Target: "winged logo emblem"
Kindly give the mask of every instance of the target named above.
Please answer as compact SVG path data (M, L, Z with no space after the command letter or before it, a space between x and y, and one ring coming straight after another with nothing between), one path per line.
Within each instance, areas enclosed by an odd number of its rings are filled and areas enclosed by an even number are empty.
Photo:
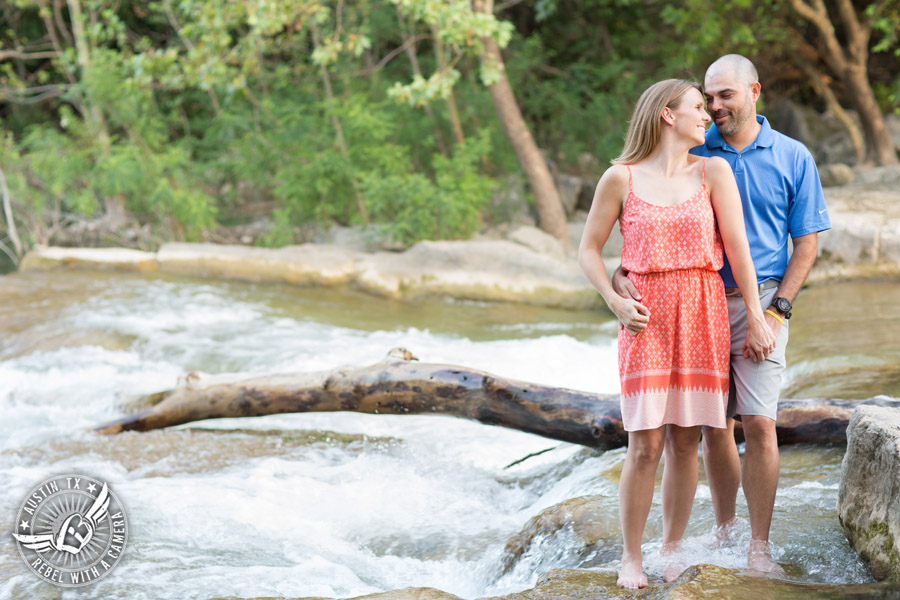
M77 555L86 547L93 537L99 523L107 514L110 501L107 483L104 483L100 492L85 514L75 513L68 516L56 530L50 533L31 535L20 535L13 532L13 537L22 543L24 547L42 553L53 550Z

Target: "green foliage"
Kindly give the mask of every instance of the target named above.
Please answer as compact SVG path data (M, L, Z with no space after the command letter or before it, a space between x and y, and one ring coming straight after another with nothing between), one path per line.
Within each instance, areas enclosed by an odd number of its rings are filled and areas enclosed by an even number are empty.
M708 61L725 52L743 52L779 74L792 94L807 93L795 71L786 67L795 35L810 31L778 0L538 0L533 3L504 3L503 14L478 14L469 2L404 0L328 3L321 0L80 0L88 56L79 56L67 2L57 17L46 1L15 0L0 12L0 48L43 55L41 59L0 58L0 115L3 124L2 161L26 235L43 239L66 216L93 217L118 204L162 238L196 238L220 221L234 222L246 215L270 217L274 224L264 243L278 245L296 241L299 226L361 223L360 200L373 223L402 244L425 238L463 238L476 231L495 182L521 170L485 86L497 80L496 65L481 62L482 38L491 37L503 49L506 70L523 114L540 147L561 171L577 169L586 153L604 163L618 154L634 101L650 82L673 76L701 79ZM896 60L900 7L896 0L869 2L865 13L872 19L873 88L884 111L900 108L900 67ZM455 100L463 144L451 122L450 99ZM53 45L46 24L52 22L59 47ZM406 50L414 50L418 75Z
M384 157L378 169L363 173L361 180L364 193L371 206L373 215L377 217L389 238L407 245L422 239L450 239L467 238L477 231L481 224L480 215L490 197L494 181L480 173L478 164L490 151L489 133L483 130L479 135L456 147L450 159L437 153L433 158L435 173L434 179L408 169L409 162L401 153Z

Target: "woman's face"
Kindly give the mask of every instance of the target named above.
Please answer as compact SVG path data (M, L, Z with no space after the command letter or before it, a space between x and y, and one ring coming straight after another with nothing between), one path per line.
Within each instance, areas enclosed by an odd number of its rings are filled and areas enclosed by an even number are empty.
M704 144L706 128L711 119L705 108L705 99L699 90L692 88L683 94L677 107L671 110L674 118L673 125L679 134L689 138L697 145Z

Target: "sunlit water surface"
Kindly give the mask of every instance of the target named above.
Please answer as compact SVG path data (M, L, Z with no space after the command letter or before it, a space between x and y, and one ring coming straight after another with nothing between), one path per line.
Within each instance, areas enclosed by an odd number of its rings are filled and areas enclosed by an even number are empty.
M61 272L0 276L0 533L0 598L206 598L218 596L353 596L412 586L434 587L468 599L532 588L540 574L559 566L616 570L621 547L617 532L617 485L625 449L604 453L519 432L446 417L358 415L349 413L299 414L202 422L168 430L100 437L86 432L92 426L120 417L127 398L168 388L186 371L247 374L314 371L377 362L393 347L404 346L424 361L467 365L512 378L603 393L617 393L615 326L603 313L560 311L523 306L452 301L412 304L391 302L354 293L130 275ZM127 510L131 536L125 557L109 576L87 589L61 591L38 581L24 566L10 537L16 512L29 489L51 475L80 472L109 482ZM773 527L778 561L794 564L805 582L856 583L872 580L845 540L835 511L843 447L797 446L782 448L782 473ZM789 354L798 356L786 383L796 395L873 396L896 380L900 356L890 345L868 347L857 336L846 358L835 345L825 348L816 334L825 319L844 319L844 308L820 309L839 287L819 299L820 287L800 297ZM584 495L599 496L613 536L588 550L568 531L537 540L511 568L504 570L504 545L537 513L562 501ZM733 544L713 550L711 498L702 476L686 544L692 562L742 568L749 531L743 497L739 498L741 520ZM657 492L646 538L647 570L659 577L660 506ZM833 389L803 384L816 373L835 369L844 375ZM874 366L889 375L869 387L846 373ZM900 299L900 284L866 284L888 303ZM900 310L885 308L883 317L897 329ZM548 448L547 452L508 468L515 460ZM845 293L848 305L860 289Z

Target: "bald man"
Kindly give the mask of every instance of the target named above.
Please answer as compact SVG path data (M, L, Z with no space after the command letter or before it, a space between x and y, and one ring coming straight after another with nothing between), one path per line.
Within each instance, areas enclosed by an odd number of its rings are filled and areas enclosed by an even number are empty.
M743 56L733 54L721 57L708 68L704 83L708 111L713 119L704 144L691 150L695 155L723 157L730 163L739 187L748 239L758 278L760 301L768 324L777 337L776 347L763 361L755 362L744 347L747 328L746 310L727 260L721 272L726 291L731 328L731 382L726 429L703 428L703 457L720 535L726 538L735 520L736 495L741 483L747 500L751 529L748 568L763 572L781 574L785 571L772 559L768 542L779 475L779 456L775 425L778 398L785 366L785 351L793 303L817 256L817 233L831 227L815 162L804 145L773 130L766 119L755 112L761 89L755 65ZM622 295L641 296L620 270L613 277L614 288ZM746 442L743 469L733 435L734 419L741 420ZM668 443L666 447L667 464L678 457L670 457ZM794 250L789 254L788 237Z

